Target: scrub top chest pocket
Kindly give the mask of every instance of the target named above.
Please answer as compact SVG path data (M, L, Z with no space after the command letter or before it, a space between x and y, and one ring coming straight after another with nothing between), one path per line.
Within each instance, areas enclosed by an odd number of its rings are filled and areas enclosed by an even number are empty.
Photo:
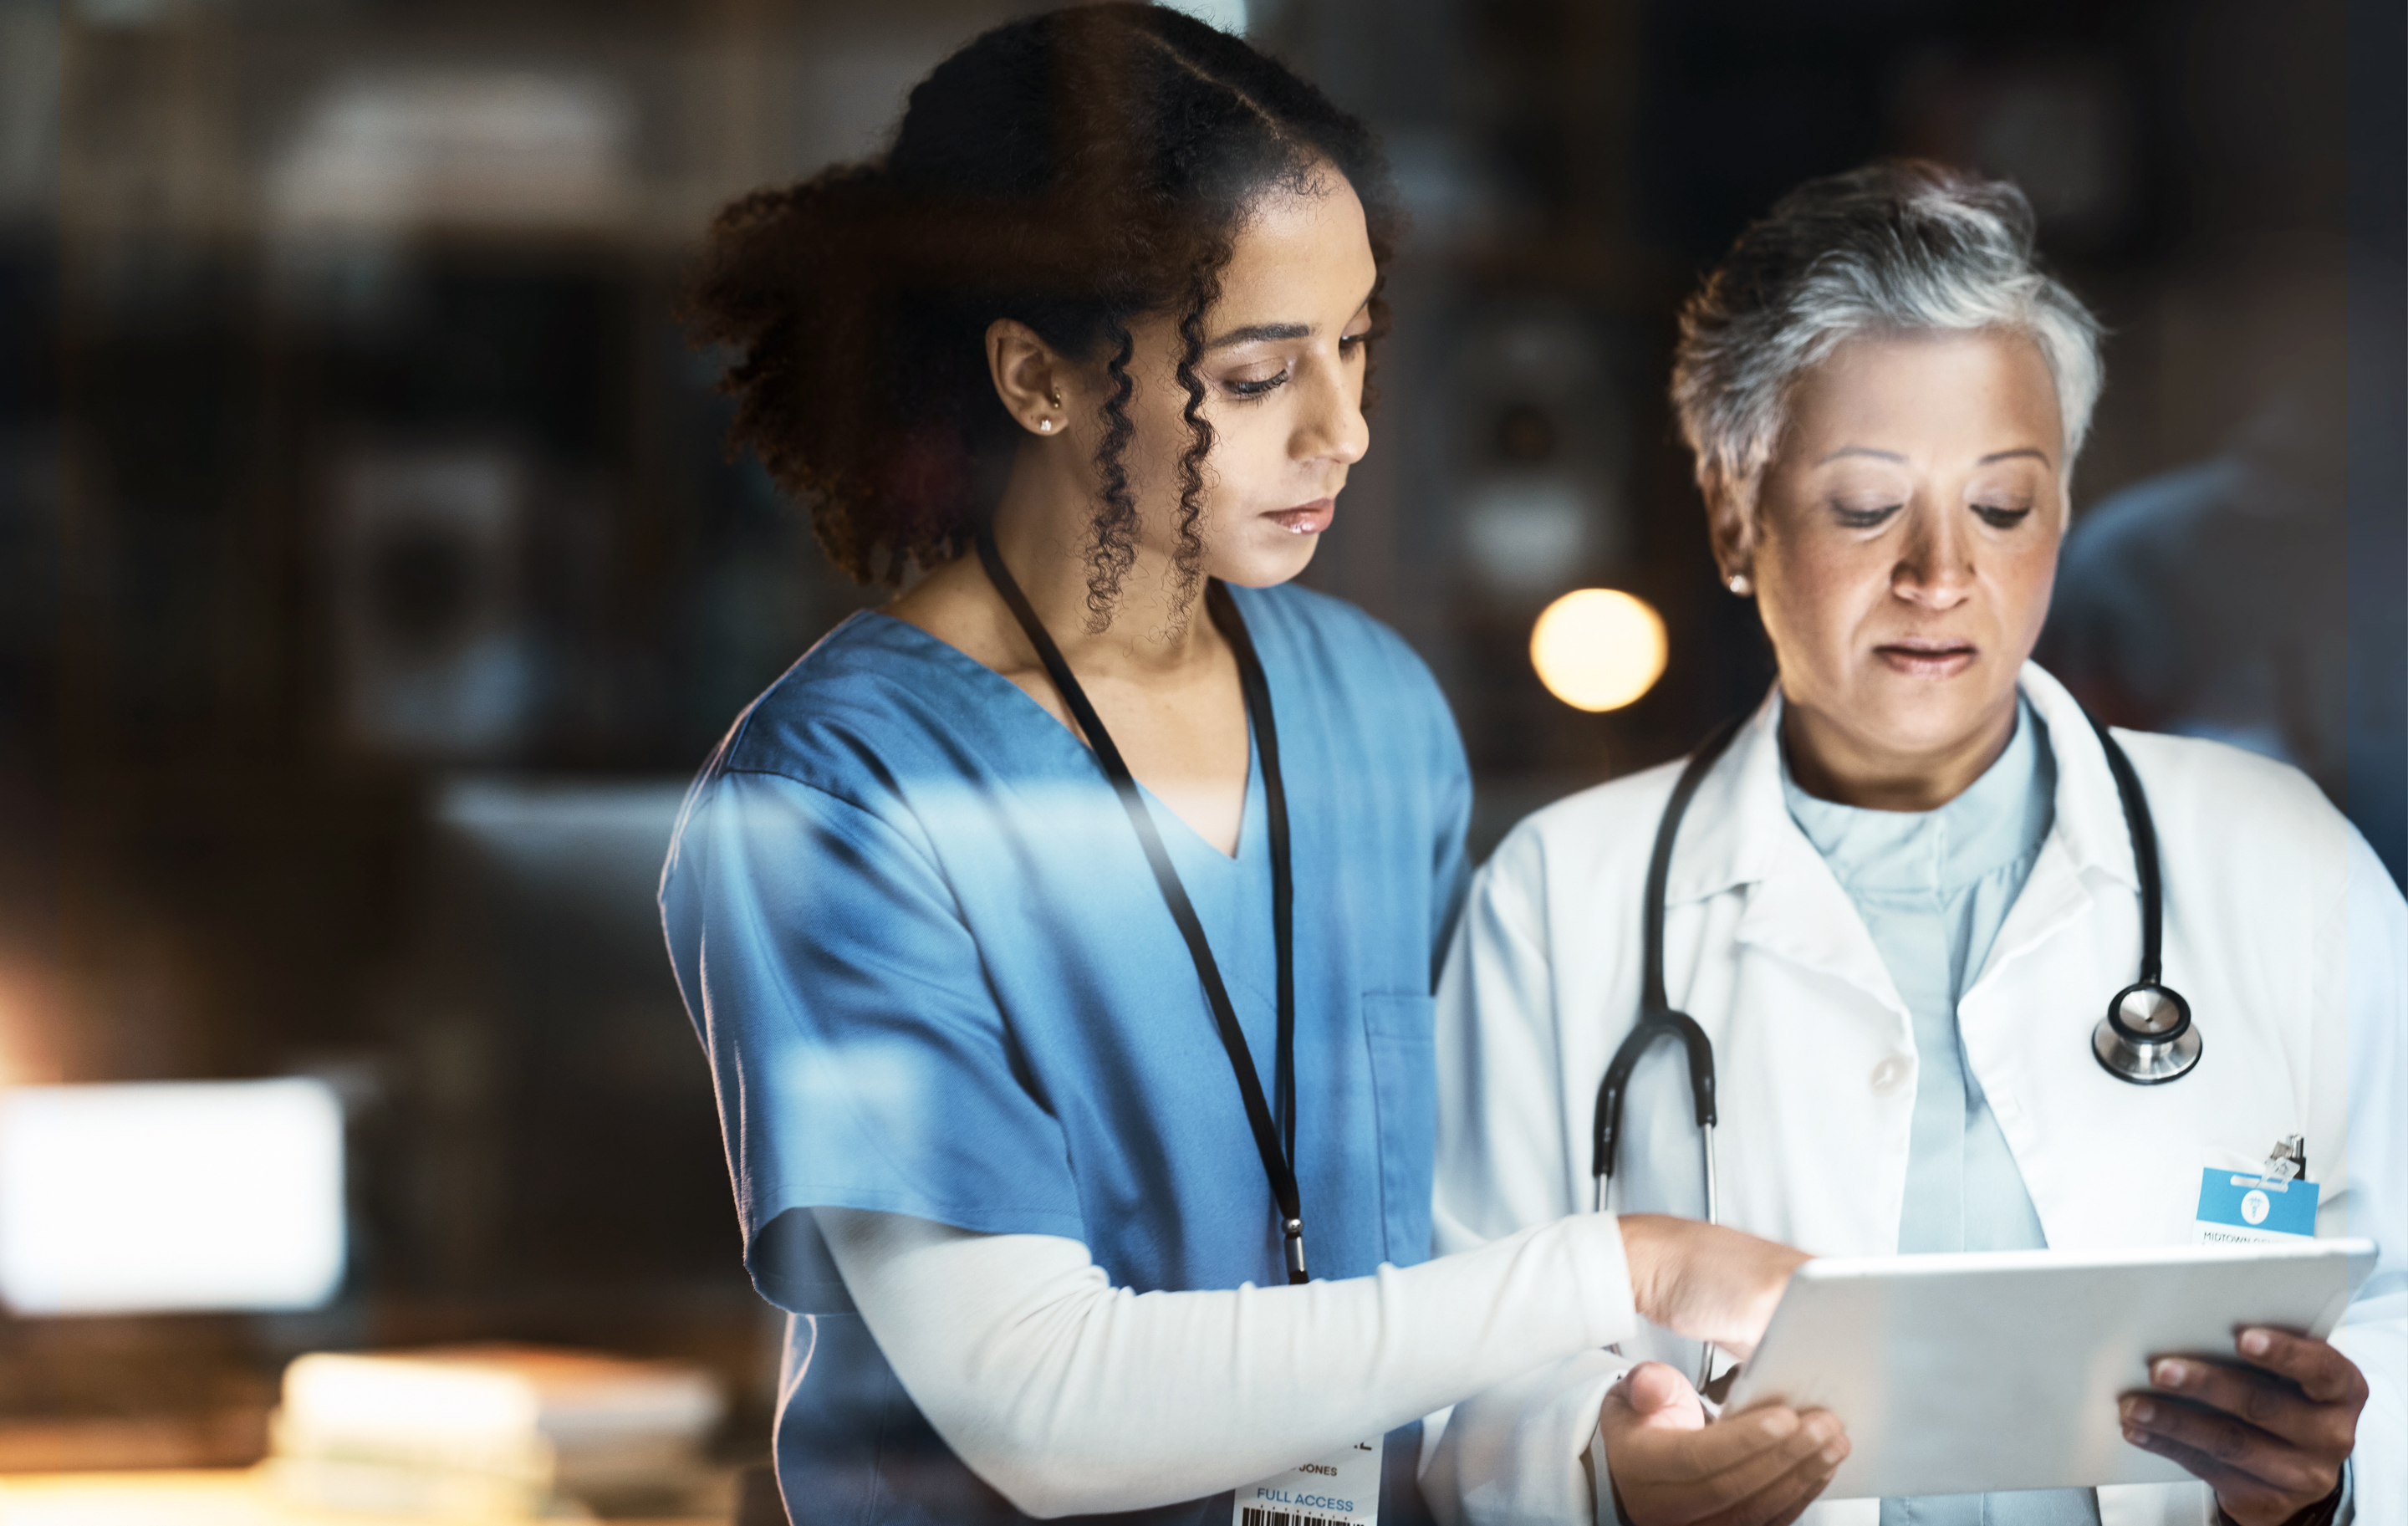
M1373 1080L1382 1186L1386 1260L1399 1266L1417 1264L1430 1254L1432 1233L1428 1190L1434 1164L1436 1124L1434 998L1424 993L1367 993L1363 999L1363 1016Z

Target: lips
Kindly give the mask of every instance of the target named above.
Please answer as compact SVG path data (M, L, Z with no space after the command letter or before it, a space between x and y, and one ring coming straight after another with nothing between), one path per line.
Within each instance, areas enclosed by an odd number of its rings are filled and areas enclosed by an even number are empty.
M1263 516L1294 535L1316 535L1326 529L1334 518L1334 498L1324 497L1291 509L1268 512Z
M1950 679L1969 668L1977 655L1977 649L1969 642L1922 639L1912 639L1875 647L1875 655L1886 666L1904 676L1926 679Z

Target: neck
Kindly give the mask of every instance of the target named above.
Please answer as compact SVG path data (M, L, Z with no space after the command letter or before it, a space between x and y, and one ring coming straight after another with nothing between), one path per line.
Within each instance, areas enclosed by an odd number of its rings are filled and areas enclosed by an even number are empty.
M1182 598L1179 574L1169 556L1140 542L1121 582L1118 597L1100 620L1089 606L1093 509L1082 483L1051 482L1052 474L1027 462L1025 453L996 509L994 525L997 550L1044 626L1074 670L1171 671L1217 655L1222 640L1204 612L1200 586Z
M1970 735L1933 750L1904 754L1872 744L1824 715L1794 702L1784 705L1781 740L1792 776L1802 789L1820 799L1863 809L1900 812L1928 812L1947 804L1980 779L2002 754L2014 737L2018 702L2012 689L2007 701Z

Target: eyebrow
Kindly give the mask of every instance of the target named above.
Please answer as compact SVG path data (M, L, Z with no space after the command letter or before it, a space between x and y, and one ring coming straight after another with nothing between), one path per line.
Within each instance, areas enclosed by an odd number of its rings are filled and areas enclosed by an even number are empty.
M1273 323L1245 325L1229 331L1209 341L1205 347L1207 351L1214 351L1246 343L1268 340L1291 340L1311 337L1312 325L1292 323Z
M1899 453L1858 446L1847 446L1835 451L1814 463L1817 467L1842 457L1855 455L1866 456L1902 464L1906 458ZM1980 458L1977 465L1986 465L2008 459L2028 456L2048 464L2049 458L2045 453L2034 447L2024 447L1992 453Z
M1208 353L1246 343L1279 340L1293 340L1311 337L1314 331L1313 325L1296 323L1268 323L1246 325L1230 330L1208 341L1204 348ZM1358 314L1372 297L1368 291L1355 310Z

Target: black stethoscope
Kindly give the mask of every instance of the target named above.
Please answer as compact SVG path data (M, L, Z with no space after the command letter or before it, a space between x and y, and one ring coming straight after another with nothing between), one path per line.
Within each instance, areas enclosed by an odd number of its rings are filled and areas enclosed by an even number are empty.
M1678 1038L1686 1053L1689 1082L1704 1153L1706 1222L1718 1222L1714 1138L1716 1116L1713 1045L1697 1021L1670 1006L1664 985L1665 903L1672 850L1681 823L1702 779L1741 730L1745 715L1726 722L1700 745L1680 774L1661 818L1649 861L1644 903L1644 962L1639 1023L1617 1050L1599 1087L1593 1123L1595 1206L1602 1212L1617 1157L1627 1087L1637 1064L1659 1039ZM2163 901L2156 831L2144 793L2128 758L2103 725L2085 712L2107 756L2132 842L2142 900L2143 950L2139 979L2116 994L2092 1037L2093 1056L2108 1073L2132 1085L2154 1086L2178 1079L2198 1065L2202 1046L2186 999L2161 982Z

